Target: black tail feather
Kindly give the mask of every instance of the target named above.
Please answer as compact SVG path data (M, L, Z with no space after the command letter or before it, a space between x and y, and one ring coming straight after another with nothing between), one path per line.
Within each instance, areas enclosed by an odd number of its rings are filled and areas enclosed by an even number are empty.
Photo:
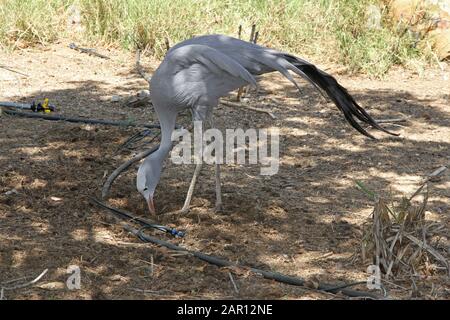
M293 65L300 70L312 81L325 91L330 98L344 115L345 118L350 124L353 127L362 134L373 139L376 139L361 126L355 119L355 117L362 122L368 124L374 128L394 136L398 136L398 134L389 131L383 128L360 106L358 104L345 88L340 85L334 77L319 69L312 64L290 55L284 55L285 58Z

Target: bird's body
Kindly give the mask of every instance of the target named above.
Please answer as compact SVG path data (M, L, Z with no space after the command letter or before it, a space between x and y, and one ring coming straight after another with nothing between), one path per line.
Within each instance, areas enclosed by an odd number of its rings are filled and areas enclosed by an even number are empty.
M357 130L364 135L373 137L361 127L355 118L385 132L355 101L341 85L331 76L317 68L312 64L304 60L276 50L263 47L259 45L222 35L207 35L190 39L179 43L170 49L165 58L151 78L150 87L153 105L161 124L162 135L160 148L143 162L138 172L137 187L149 203L150 211L154 211L153 202L153 194L159 181L163 162L172 146L171 135L174 129L177 115L182 109L191 109L194 120L205 121L211 116L213 108L217 106L219 99L235 89L248 84L256 86L257 82L255 76L276 71L281 73L299 89L298 85L289 71L301 76L329 97L343 113L348 122Z

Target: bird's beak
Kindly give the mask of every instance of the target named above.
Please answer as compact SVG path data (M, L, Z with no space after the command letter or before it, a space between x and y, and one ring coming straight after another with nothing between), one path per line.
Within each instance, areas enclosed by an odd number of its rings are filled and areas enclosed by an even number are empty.
M147 202L150 213L154 215L156 213L153 200L153 197L149 197L148 201Z

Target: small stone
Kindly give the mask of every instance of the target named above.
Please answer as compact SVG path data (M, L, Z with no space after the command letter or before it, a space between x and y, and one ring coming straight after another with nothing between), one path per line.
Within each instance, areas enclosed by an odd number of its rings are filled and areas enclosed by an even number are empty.
M150 95L150 92L147 90L142 90L138 92L137 96L140 97L146 97Z
M5 195L19 194L19 192L15 189L11 189L13 190L10 190L6 192L5 191Z
M112 281L124 281L125 279L126 278L118 274L115 275L111 276L110 279Z
M111 98L111 101L114 102L119 102L121 100L121 96L117 95L113 95Z

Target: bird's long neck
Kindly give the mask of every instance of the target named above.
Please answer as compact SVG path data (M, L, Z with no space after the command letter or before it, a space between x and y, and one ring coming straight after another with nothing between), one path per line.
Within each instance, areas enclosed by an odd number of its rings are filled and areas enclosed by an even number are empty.
M161 161L164 161L172 147L172 139L171 141L172 134L175 128L177 113L175 112L171 112L171 109L167 108L165 109L161 110L165 112L158 112L158 116L160 121L161 131L161 141L159 149L156 152Z

